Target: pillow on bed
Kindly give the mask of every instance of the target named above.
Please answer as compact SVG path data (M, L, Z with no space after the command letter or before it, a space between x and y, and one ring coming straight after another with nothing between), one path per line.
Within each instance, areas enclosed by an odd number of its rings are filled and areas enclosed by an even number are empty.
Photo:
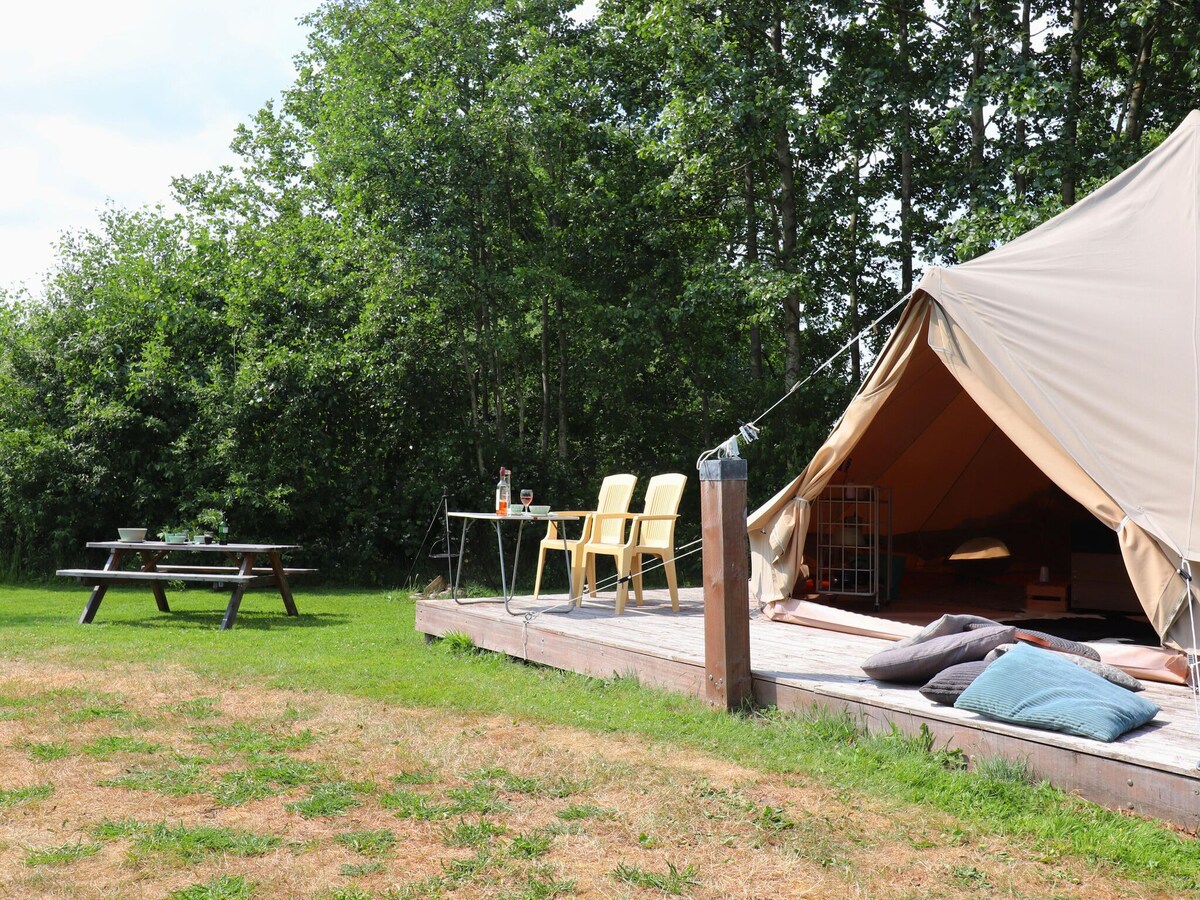
M1108 742L1152 720L1159 710L1156 705L1074 664L1055 653L1020 644L993 663L967 687L955 704L956 708L968 710L1002 721L1073 734Z
M990 665L990 661L980 660L954 665L940 672L918 690L921 694L935 703L952 706L969 685Z
M936 674L949 667L960 663L981 660L997 645L1013 642L1015 629L1010 626L996 625L979 629L935 637L920 643L903 647L893 646L872 656L862 664L863 671L871 678L882 681L923 684Z

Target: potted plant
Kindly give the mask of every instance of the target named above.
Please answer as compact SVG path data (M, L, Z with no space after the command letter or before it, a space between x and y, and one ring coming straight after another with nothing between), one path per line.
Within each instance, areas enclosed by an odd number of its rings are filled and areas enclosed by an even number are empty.
M197 543L212 543L213 535L218 532L221 524L224 520L224 514L221 510L213 508L205 508L196 516L193 528L193 540Z
M158 533L161 540L167 543L176 543L181 544L187 542L188 531L185 526L172 525L168 526L164 526L163 530Z

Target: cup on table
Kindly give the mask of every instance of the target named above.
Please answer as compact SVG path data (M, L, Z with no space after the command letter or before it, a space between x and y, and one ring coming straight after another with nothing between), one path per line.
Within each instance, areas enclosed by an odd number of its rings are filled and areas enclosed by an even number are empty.
M520 492L520 499L523 507L523 511L528 514L530 505L534 497L532 489L522 489Z

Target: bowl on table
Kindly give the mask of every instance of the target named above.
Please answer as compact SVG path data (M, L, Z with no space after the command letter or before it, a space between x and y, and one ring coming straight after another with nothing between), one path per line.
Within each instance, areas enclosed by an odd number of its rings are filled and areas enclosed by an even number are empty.
M550 505L529 505L529 514L537 516L544 516L550 513Z
M121 542L141 542L145 540L147 532L147 528L118 528L119 538Z
M177 533L173 532L163 533L163 540L165 543L176 544L182 544L187 542L188 534L181 532Z

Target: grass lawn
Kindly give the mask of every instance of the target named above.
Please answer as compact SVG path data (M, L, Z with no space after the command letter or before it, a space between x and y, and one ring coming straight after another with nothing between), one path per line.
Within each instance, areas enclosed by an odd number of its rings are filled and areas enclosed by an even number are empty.
M716 714L691 698L645 689L629 679L596 680L532 666L447 641L428 646L413 629L413 605L400 592L298 589L299 619L286 618L277 596L250 594L232 631L219 632L224 598L207 591L172 592L173 614L158 613L147 590L110 590L93 626L76 625L87 590L58 586L0 587L0 896L265 897L837 896L1175 896L1200 889L1200 843L1160 825L1111 813L1030 780L1019 767L993 763L981 774L965 772L960 754L896 735L867 738L845 718Z

